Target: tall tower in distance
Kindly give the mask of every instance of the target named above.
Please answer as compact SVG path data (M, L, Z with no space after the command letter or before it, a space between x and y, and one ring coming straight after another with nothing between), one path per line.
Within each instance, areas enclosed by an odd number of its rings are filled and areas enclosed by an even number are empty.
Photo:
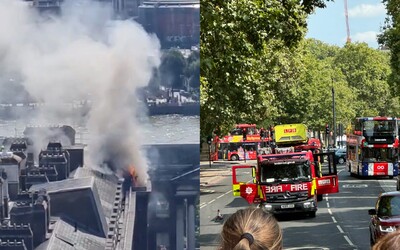
M347 39L347 43L351 43L350 33L349 22L348 15L347 0L344 0L345 15L346 23Z

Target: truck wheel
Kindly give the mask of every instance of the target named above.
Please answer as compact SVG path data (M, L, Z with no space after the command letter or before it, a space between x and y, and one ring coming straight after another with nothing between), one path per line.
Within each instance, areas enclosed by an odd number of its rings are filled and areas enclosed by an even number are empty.
M338 161L339 164L343 164L345 162L344 158L339 158Z
M239 159L238 155L235 154L231 156L231 160L233 161L237 161Z
M322 201L323 200L323 196L324 195L320 194L318 195L317 196L317 201Z

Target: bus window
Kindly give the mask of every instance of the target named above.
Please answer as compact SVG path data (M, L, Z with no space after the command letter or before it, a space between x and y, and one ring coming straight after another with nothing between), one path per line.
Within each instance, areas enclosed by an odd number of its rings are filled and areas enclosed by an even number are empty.
M356 156L357 152L356 151L356 147L354 146L350 146L349 144L347 151L347 155L348 159L354 161L356 160Z
M367 162L391 162L396 161L395 151L394 151L390 148L364 148L363 151L363 160Z

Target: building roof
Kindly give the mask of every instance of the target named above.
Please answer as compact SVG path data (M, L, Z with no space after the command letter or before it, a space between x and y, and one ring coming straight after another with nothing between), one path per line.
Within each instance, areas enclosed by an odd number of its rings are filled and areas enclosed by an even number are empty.
M51 216L67 216L73 220L87 227L87 230L92 230L96 232L98 236L105 236L108 229L107 222L97 188L95 184L95 177L89 177L85 178L67 179L65 180L33 185L29 191L37 191L41 189L45 189L49 195L51 200ZM114 193L109 195L114 197Z
M68 219L64 218L60 218L56 223L52 234L49 240L45 242L36 248L36 250L50 250L54 249L63 250L75 250L79 249L84 250L90 250L105 249L105 238L94 235L83 229L78 226L75 232L75 225Z
M116 190L117 189L118 177L114 175L107 174L103 174L95 170L85 167L79 167L74 174L74 178L78 178L93 177L95 184L97 188L101 204L103 208L104 214L108 223L110 218L114 202Z

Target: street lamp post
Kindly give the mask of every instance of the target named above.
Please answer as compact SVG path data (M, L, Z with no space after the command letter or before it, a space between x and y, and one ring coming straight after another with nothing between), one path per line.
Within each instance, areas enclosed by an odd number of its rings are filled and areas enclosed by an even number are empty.
M335 105L335 94L333 86L332 88L332 104L333 120L333 128L332 126L333 132L333 146L335 149L336 145L336 141L337 135L336 128L337 130L336 126L336 122Z
M211 145L213 141L213 140L212 136L208 136L207 141L209 152L209 168L211 168Z

